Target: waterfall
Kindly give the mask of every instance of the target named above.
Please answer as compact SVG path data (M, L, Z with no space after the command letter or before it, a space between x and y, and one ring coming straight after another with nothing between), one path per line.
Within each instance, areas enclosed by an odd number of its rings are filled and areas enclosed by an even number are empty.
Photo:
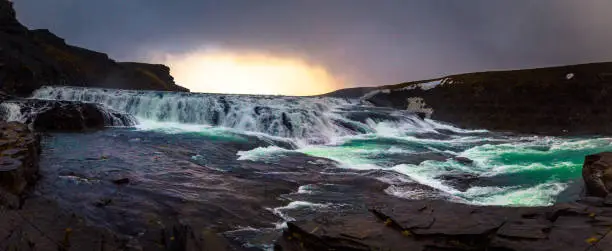
M235 129L241 131L257 132L280 137L303 139L310 143L326 143L337 137L369 133L374 131L372 123L382 121L404 121L415 124L421 123L414 115L406 112L386 110L362 104L357 100L322 97L296 97L187 93L90 88L74 87L44 87L34 92L32 98L40 99L77 101L101 104L114 110L130 114L140 120L216 126Z

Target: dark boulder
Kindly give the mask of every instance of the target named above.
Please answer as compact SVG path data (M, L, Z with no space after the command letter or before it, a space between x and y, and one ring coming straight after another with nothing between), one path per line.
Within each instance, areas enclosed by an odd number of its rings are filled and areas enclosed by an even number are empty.
M440 175L435 178L441 180L445 184L451 186L460 191L466 192L470 188L478 184L478 183L482 178L476 175L467 173L450 173L448 174Z
M130 183L130 179L128 178L122 178L114 180L112 182L117 185L125 185Z
M612 152L605 152L586 156L582 171L583 178L585 183L586 193L587 196L605 197L612 191Z
M33 127L38 131L82 131L88 129L100 129L104 127L104 115L92 104L69 104L65 105L57 105L37 115L33 123Z
M136 120L133 116L115 111L98 104L67 101L57 101L45 100L28 99L24 100L11 100L1 105L3 109L0 109L0 116L5 118L16 120L28 124L37 131L80 131L101 129L107 126L132 126L136 124ZM7 107L13 107L8 110Z
M466 157L457 156L457 157L452 158L459 163L465 165L469 165L473 164L474 161Z

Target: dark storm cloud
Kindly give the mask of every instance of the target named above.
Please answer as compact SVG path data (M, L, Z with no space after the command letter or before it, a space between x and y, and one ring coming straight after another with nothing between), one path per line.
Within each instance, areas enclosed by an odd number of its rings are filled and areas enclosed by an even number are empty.
M204 47L219 47L231 50L263 51L273 53L299 56L323 65L336 74L348 77L351 85L378 85L433 77L462 72L543 66L612 60L612 20L609 13L612 8L612 2L605 0L465 0L461 1L441 0L379 0L294 0L239 1L227 0L176 1L162 0L15 0L20 20L32 28L48 28L72 43L105 52L120 60L144 60L151 51L176 53Z

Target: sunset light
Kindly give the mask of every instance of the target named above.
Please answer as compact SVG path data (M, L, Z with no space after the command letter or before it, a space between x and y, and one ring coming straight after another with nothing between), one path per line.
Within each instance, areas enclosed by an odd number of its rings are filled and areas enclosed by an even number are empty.
M291 95L300 96L322 94L341 88L340 82L331 73L321 66L309 63L298 58L280 57L259 53L212 52L205 51L180 55L164 55L164 62L170 66L177 83L188 88L193 92L251 94Z

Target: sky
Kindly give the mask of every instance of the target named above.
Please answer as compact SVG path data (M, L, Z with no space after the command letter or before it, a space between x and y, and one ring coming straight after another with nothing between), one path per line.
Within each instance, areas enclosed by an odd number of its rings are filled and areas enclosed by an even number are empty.
M261 93L304 94L309 91L297 91L298 87L311 86L311 92L322 92L345 87L374 86L439 77L452 74L479 71L539 67L605 61L612 61L612 1L606 0L305 0L185 0L179 1L157 0L14 0L20 21L30 28L47 28L73 44L107 53L116 60L169 63L178 82L204 92L241 92L256 93L259 86L270 87ZM230 90L214 89L223 76L248 76L243 79L225 80ZM249 75L263 68L292 78L278 78L277 74ZM248 87L241 81L256 80ZM215 67L201 68L215 61ZM208 75L219 75L214 80ZM285 84L289 89L280 91Z

